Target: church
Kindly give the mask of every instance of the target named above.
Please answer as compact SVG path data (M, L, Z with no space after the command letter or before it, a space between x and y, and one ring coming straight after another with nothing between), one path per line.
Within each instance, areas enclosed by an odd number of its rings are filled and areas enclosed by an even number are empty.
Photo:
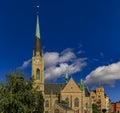
M35 39L35 43L33 51L32 62L32 76L34 79L34 88L38 88L38 90L42 92L44 99L44 113L92 113L92 103L94 103L95 98L100 100L104 98L104 99L103 103L105 104L106 100L104 97L104 89L98 88L98 93L94 93L89 92L87 88L85 88L82 79L79 84L75 82L75 80L71 77L68 81L68 71L66 71L65 79L65 83L61 83L61 84L54 83L48 84L44 82L44 56L41 44L40 30L39 21L39 15L37 14L36 30ZM105 105L104 104L103 108L106 108L104 107ZM99 89L100 89L100 93L99 90ZM101 98L98 98L99 97Z

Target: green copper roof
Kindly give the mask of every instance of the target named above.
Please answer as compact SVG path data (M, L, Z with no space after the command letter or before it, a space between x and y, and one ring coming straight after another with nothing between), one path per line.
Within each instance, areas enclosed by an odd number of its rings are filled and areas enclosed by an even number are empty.
M68 69L66 70L66 74L65 78L68 79Z
M82 91L84 88L83 80L81 78L79 86Z
M36 37L39 38L40 38L40 31L39 20L39 16L37 14L37 18L36 31Z

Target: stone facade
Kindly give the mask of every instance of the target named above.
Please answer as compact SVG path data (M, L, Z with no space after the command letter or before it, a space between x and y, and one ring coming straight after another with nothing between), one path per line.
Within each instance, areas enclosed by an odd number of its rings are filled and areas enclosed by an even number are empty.
M33 56L32 59L32 76L35 80L35 84L34 87L36 87L41 91L44 93L44 58L40 56L39 52L35 55L37 56Z
M33 53L32 62L32 75L34 79L34 88L38 88L38 90L43 92L44 100L45 100L44 105L44 109L45 107L44 113L67 113L65 112L73 113L87 113L88 110L90 112L88 113L92 113L92 109L90 101L90 96L88 91L87 88L82 87L83 86L85 85L81 84L83 85L80 87L73 79L72 77L67 83L61 84L45 84L44 81L44 57L39 54L39 52L34 55ZM83 88L81 90L81 87ZM88 107L89 105L89 109Z
M82 91L79 86L73 79L72 77L68 82L67 84L45 84L45 91L44 95L45 101L45 113L58 113L56 112L52 112L56 109L56 105L58 110L66 113L66 111L70 113L92 113L91 103L90 99L89 92L87 92L84 87ZM57 91L55 91L56 89L57 87ZM49 91L47 90L48 88L49 90ZM66 103L63 103L64 102Z
M92 104L97 104L100 108L102 112L102 109L106 109L107 113L109 111L110 105L110 101L108 96L106 95L105 95L104 91L104 87L100 86L102 87L97 87L96 90L90 92L90 95Z

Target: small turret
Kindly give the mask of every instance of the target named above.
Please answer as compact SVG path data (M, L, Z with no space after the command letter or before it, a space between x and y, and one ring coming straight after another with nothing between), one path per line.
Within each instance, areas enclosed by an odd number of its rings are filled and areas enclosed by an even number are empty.
M79 86L82 91L83 91L84 87L83 80L81 78Z
M68 69L66 71L65 78L65 82L67 85L68 81Z

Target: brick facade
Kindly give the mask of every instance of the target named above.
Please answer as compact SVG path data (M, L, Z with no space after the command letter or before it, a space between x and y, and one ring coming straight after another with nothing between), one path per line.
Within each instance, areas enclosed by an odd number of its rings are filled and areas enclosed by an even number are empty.
M110 106L110 113L114 113L115 112L120 113L120 102L115 102L117 103L111 103Z

